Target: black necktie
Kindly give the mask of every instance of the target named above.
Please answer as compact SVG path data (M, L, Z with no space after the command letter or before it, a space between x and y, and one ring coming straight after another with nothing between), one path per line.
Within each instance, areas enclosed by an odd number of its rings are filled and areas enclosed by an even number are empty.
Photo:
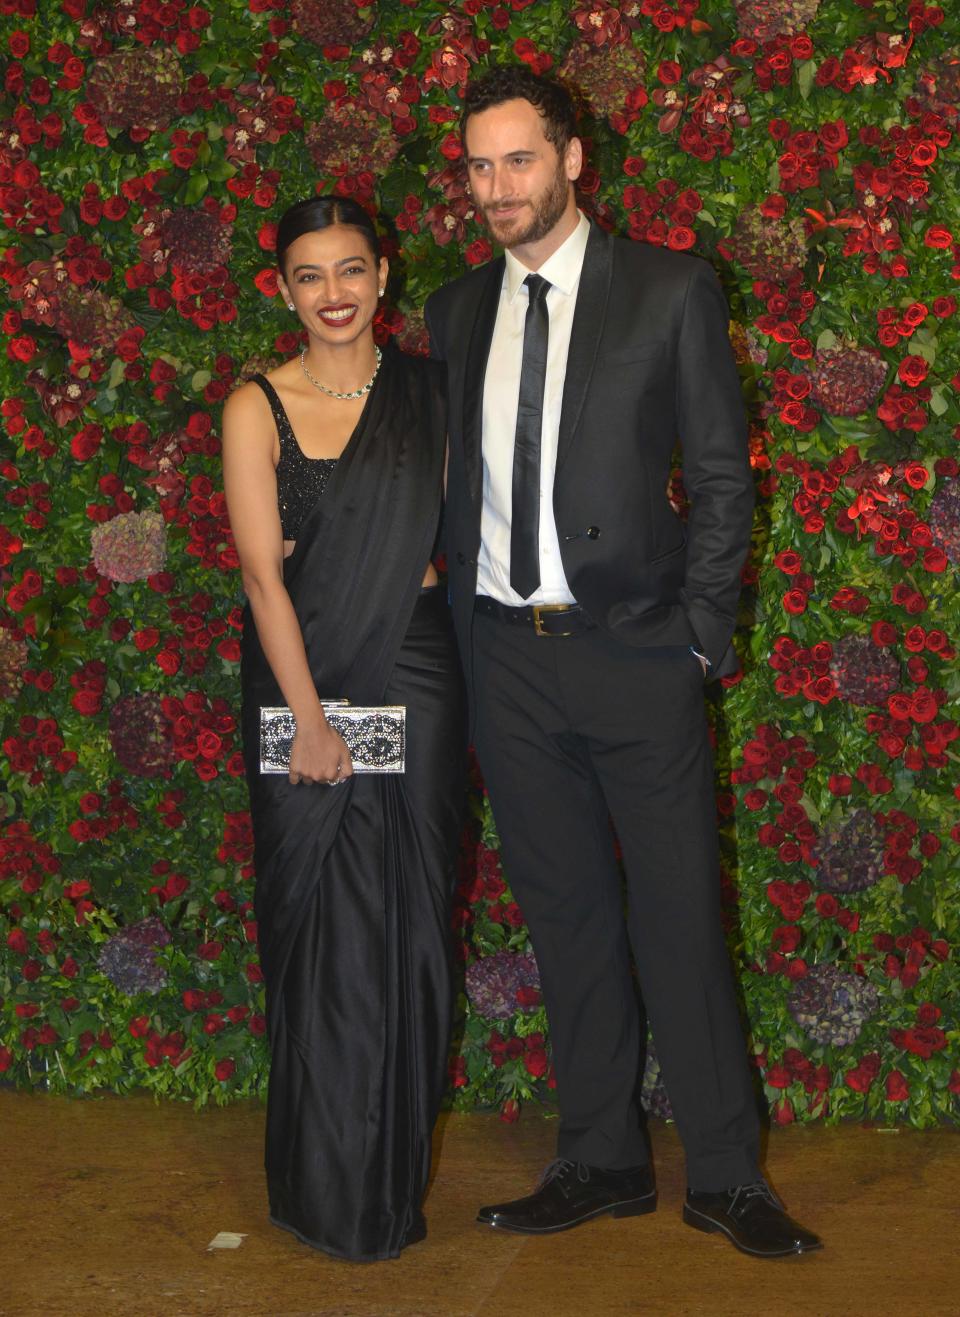
M549 315L545 299L552 284L536 274L529 274L524 281L528 289L529 301L525 321L515 441L512 489L510 585L521 598L527 599L540 585L539 546L541 431L549 332Z

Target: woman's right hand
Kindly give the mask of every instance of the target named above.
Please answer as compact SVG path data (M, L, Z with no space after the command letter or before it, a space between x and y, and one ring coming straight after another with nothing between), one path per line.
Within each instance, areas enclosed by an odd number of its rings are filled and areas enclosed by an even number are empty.
M323 717L318 722L298 726L291 748L289 779L292 784L318 784L336 785L350 777L353 772L351 756L343 739L330 725Z

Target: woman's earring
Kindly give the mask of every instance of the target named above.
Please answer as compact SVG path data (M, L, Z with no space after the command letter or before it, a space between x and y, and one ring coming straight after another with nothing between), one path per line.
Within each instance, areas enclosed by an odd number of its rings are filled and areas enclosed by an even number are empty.
M383 287L382 286L379 290L379 296L381 297L383 296L385 292L385 288Z
M287 306L290 311L296 310L294 301L288 301Z

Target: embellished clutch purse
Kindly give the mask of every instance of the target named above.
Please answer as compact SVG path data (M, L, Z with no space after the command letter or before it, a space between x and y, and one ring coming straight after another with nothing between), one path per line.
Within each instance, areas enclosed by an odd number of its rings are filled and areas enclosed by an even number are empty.
M344 740L350 753L354 773L403 773L405 769L405 706L353 706L346 700L322 700L322 704L327 721ZM289 773L291 747L296 730L295 718L289 707L260 707L260 774Z

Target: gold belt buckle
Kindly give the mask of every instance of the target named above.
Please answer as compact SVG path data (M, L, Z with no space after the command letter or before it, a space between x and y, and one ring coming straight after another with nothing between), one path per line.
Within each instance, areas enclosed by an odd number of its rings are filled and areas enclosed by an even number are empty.
M543 629L542 614L572 611L571 605L564 604L533 605L533 616L535 635L540 637L557 638L569 637L575 633L571 631L548 631Z

